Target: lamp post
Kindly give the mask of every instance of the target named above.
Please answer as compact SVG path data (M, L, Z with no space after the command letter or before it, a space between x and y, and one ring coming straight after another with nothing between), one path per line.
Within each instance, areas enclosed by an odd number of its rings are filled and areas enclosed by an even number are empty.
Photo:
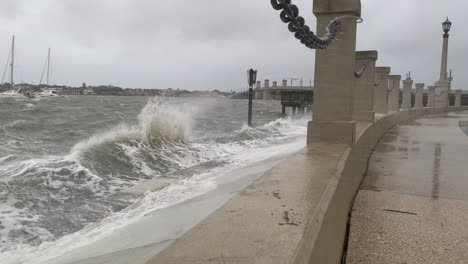
M252 109L253 93L254 93L253 89L253 85L256 83L257 71L252 69L249 69L247 72L247 77L249 86L249 90L248 99L249 100L248 105L248 126L252 127Z
M448 60L448 48L449 32L453 23L448 20L448 16L446 20L446 21L442 23L443 31L444 31L443 40L443 47L442 60L440 78L441 81L448 80L447 72Z
M442 59L441 64L440 77L438 81L434 85L435 89L434 94L434 108L444 108L449 106L449 98L451 87L451 78L448 74L447 70L448 62L448 54L449 34L452 24L448 18L442 23L442 28L444 33L443 36L443 40Z

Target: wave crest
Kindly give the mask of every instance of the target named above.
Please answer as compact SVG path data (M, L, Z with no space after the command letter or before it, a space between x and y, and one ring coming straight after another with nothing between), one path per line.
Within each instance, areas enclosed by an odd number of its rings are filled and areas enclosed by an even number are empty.
M138 123L133 126L123 123L116 126L109 131L95 135L90 138L75 145L72 149L71 154L77 156L89 150L97 148L102 145L109 144L149 143L152 145L157 145L166 142L186 143L188 138L191 126L191 117L187 110L173 105L163 103L159 98L151 98L138 116Z

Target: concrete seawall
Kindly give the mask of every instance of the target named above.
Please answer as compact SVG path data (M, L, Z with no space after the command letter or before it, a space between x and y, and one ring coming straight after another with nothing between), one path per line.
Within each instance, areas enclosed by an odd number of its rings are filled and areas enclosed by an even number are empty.
M403 124L423 116L449 111L468 110L468 107L451 108L429 108L404 110L380 117L375 123L358 123L356 141L351 147L344 144L322 143L314 143L280 164L267 173L194 228L152 259L148 263L298 263L340 263L345 239L348 216L356 193L367 169L368 160L374 148L385 133L395 126Z

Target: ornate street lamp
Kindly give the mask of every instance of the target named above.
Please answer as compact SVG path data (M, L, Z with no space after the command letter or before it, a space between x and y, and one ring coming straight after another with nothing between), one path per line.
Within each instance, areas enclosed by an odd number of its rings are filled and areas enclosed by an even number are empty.
M448 16L446 20L443 24L442 23L444 34L445 32L444 37L444 38L448 38L449 36L449 34L448 34L451 28L452 24L453 23L449 21Z
M247 70L247 78L249 86L248 109L248 126L252 126L252 104L254 92L253 90L253 86L256 82L257 74L257 70L252 69L248 69L250 70Z
M452 24L447 17L446 21L443 22L442 25L444 33L443 38L442 62L441 67L440 80L443 81L447 81L448 79L447 69L448 67L448 50L449 38L449 34Z

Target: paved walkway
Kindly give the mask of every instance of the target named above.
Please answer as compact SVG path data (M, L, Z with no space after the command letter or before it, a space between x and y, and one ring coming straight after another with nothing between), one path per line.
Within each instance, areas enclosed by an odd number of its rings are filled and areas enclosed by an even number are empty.
M371 158L368 173L364 180L354 206L351 223L347 263L406 263L468 263L468 135L468 126L468 112L462 112L433 116L417 120L409 125L396 127L383 138Z

